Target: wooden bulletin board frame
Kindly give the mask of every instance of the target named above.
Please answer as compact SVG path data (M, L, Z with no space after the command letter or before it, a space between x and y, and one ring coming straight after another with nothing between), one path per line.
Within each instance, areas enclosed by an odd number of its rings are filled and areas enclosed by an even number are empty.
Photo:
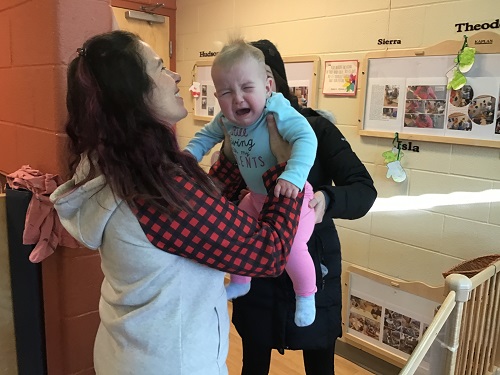
M445 300L444 285L436 288L420 282L406 282L363 268L351 265L347 271L347 293L343 293L344 319L345 327L343 335L343 339L346 343L387 361L395 366L402 367L406 364L409 355L398 348L399 343L388 343L383 332L397 333L401 332L401 345L403 345L403 339L411 340L415 337L421 339L425 328L431 323L438 306ZM395 314L399 314L400 321L407 322L396 327L390 327L389 319L397 320ZM417 333L412 337L411 328ZM415 340L411 343L416 346Z
M318 81L320 65L320 60L319 56L309 55L307 56L293 56L283 57L288 80L290 88L295 88L295 91L298 95L303 93L307 101L307 106L316 108L318 99ZM193 119L203 121L209 121L214 117L208 115L208 111L202 108L202 100L205 100L206 106L214 106L213 112L215 116L220 109L217 102L213 95L213 90L210 86L214 87L210 74L213 59L196 61L193 71L192 78L193 82L200 82L202 86L202 95L198 98L193 98ZM203 95L203 85L207 86L206 95Z
M416 140L443 143L469 145L496 148L500 147L500 134L494 132L500 117L500 34L492 32L480 32L468 37L468 46L476 48L476 60L471 70L465 74L470 88L479 82L487 86L488 95L479 95L486 98L491 97L495 98L493 117L493 121L485 126L472 121L473 110L464 104L457 111L450 101L453 93L456 99L456 93L446 89L446 73L454 64L453 60L462 46L464 38L445 42L420 50L398 50L377 52L367 54L361 64L359 79L360 88L359 135L393 139L397 131L401 140ZM427 129L405 126L407 120L411 122L408 106L408 91L420 84L427 84L441 90L441 95L445 95L444 103L446 108L443 115L440 129ZM386 108L387 88L400 88L398 102L393 105L394 109ZM461 128L447 129L455 125L448 123L456 118L467 119L473 130ZM391 70L391 74L400 76L394 77L384 77L384 70ZM433 119L442 119L437 114ZM428 101L422 100L422 107ZM377 118L380 112L384 117ZM404 63L408 66L403 69ZM385 93L380 88L385 88Z

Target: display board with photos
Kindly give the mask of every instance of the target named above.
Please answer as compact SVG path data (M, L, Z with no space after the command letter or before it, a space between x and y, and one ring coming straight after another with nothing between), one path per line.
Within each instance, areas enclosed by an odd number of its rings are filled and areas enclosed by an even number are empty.
M319 67L320 60L318 56L291 56L289 57L283 57L286 72L290 89L292 93L296 95L301 105L314 108L317 108L317 99ZM210 121L220 110L218 102L214 95L215 89L211 76L211 68L213 59L196 62L193 72L193 82L200 82L200 96L193 99L194 120Z
M415 140L493 147L500 147L500 34L484 32L468 37L468 46L476 48L475 61L471 69L465 73L467 83L459 90L447 89L448 80L447 76L455 65L455 59L464 39L446 42L422 51L389 51L367 55L362 68L365 77L360 84L363 89L360 135L393 138L397 131L400 139Z
M369 270L354 266L350 266L347 273L348 277L348 291L344 295L345 316L343 321L347 324L343 335L346 342L397 366L403 366L410 356L433 319L435 313L445 298L443 294L444 287L434 287L418 282L406 282L394 279ZM421 364L419 374L432 375L428 373L431 359L427 358Z

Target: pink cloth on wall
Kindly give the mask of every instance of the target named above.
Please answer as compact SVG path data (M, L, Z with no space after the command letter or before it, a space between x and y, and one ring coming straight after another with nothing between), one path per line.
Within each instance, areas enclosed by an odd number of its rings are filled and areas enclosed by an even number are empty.
M34 263L40 262L52 254L58 245L74 248L80 247L79 243L73 238L69 234L62 226L52 204L49 199L50 195L62 182L58 175L46 174L32 168L28 165L24 165L19 170L7 175L7 182L12 189L23 189L31 191L33 194L26 213L25 227L23 235L23 244L27 245L36 244L30 255L29 260Z

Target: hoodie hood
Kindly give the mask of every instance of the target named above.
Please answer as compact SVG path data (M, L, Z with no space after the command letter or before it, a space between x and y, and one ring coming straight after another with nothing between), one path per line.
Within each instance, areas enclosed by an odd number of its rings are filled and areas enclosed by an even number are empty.
M336 121L334 116L332 112L326 110L316 109L315 111L320 115L328 120L332 123L335 124Z
M331 123L335 124L335 118L332 112L325 110L318 109L314 109L307 107L303 108L301 108L300 113L307 118L308 117L320 116L325 118L331 122Z
M85 159L80 165L73 178L60 186L51 194L50 199L59 216L61 222L65 229L77 240L85 246L91 249L97 249L102 243L103 234L107 223L122 201L114 196L109 186L106 184L105 177L101 175L77 187L78 182L82 181L88 169L88 163Z

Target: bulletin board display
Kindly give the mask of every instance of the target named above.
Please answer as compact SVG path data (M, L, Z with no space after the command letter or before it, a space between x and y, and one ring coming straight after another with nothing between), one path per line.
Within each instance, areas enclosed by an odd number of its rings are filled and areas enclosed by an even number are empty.
M290 90L298 97L300 105L315 108L317 104L318 81L320 60L319 56L291 56L289 57L283 57ZM212 60L197 61L193 70L193 82L200 82L200 97L193 98L193 111L195 120L210 121L220 110L218 102L214 95L215 89L211 76L211 72Z
M422 51L389 51L367 55L362 68L363 86L360 135L393 138L397 131L400 139L417 140L491 147L500 147L500 34L485 32L468 37L468 46L476 48L475 63L465 75L468 81L465 86L459 90L447 89L447 76L455 64L454 60L464 40L449 41Z
M444 287L432 287L426 284L418 282L404 282L369 270L354 266L350 266L347 273L348 285L348 292L343 303L346 307L344 320L345 324L344 338L346 342L367 352L382 358L391 363L400 367L404 366L406 362L432 321L436 311L444 300ZM426 373L425 369L430 367L423 361L420 367L421 373Z

